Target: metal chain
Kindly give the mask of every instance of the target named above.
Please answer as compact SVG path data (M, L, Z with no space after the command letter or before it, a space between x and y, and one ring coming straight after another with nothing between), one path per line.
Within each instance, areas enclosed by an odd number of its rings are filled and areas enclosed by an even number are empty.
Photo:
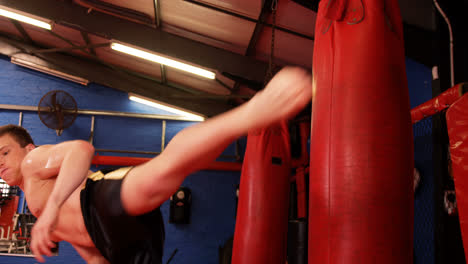
M264 82L264 87L273 77L273 69L275 68L274 59L274 48L275 38L276 18L276 12L278 3L277 1L279 0L273 0L271 8L272 12L272 27L271 46L268 69L266 75Z

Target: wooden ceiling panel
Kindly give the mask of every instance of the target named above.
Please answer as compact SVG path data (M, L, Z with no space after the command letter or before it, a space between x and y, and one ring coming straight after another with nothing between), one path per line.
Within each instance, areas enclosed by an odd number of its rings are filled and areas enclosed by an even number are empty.
M114 65L150 76L158 81L162 80L161 68L160 64L141 59L115 51L114 51L107 47L96 48L95 50L99 59ZM229 90L215 80L211 80L180 71L166 66L164 69L167 82L176 84L186 88L202 91L214 94L222 95L229 94ZM104 43L109 40L90 34L89 38L92 43ZM219 76L222 82L231 88L233 87L234 82L222 76Z
M230 93L229 88L225 87L221 84L216 81L217 80L212 80L201 77L169 67L165 67L166 77L168 82L177 84L186 87L190 87L200 91L202 91L217 95L229 95ZM231 82L225 84L229 84L232 85L232 82Z
M147 61L142 59L114 51L109 48L100 48L96 50L97 57L101 60L107 63L139 73L150 76L155 79L159 81L161 80L161 69L160 64L152 62Z
M162 22L212 39L216 41L221 41L239 47L247 47L251 38L253 31L255 27L255 23L227 14L181 0L160 0L160 10ZM207 39L207 44L211 45Z
M276 30L275 32L274 53L274 59L276 64L281 65L296 65L308 68L310 69L312 63L313 45L315 43L311 40L303 38L284 32ZM256 59L268 61L271 49L271 28L265 28L258 41L256 47Z
M30 25L22 23L23 27L27 33L35 43L39 44L43 49L56 48L68 48L72 47L71 43L76 46L83 46L87 44L83 41L79 32L75 30L58 25L53 25L53 34L47 30ZM89 55L82 51L78 49L74 49L69 51L70 53L74 53L80 56L90 57Z
M159 81L161 80L161 69L160 64L152 62L112 50L108 47L103 47L99 48L96 48L95 51L98 59L104 62L126 69L139 73L150 76L155 79ZM90 42L95 44L100 43L105 43L109 41L109 40L93 35L89 35Z
M20 23L36 45L37 49L69 48L73 46L91 46L110 42L111 37L151 51L163 53L189 61L189 64L198 64L218 71L217 80L210 80L168 67L161 68L159 64L111 50L108 46L88 48L87 53L79 49L71 49L67 51L77 57L92 58L85 63L96 63L96 67L108 72L103 78L114 80L128 78L125 89L139 91L146 88L151 96L156 91L163 91L169 99L184 104L192 102L190 97L185 98L186 94L193 97L193 102L200 101L202 97L221 96L227 102L228 96L243 101L238 95L252 95L256 91L243 85L254 85L262 80L266 67L265 63L253 59L268 62L271 44L271 26L256 23L266 0L159 0L160 29L155 27L155 0L75 0L69 1L41 0L25 3L7 0L9 6L51 19L61 24L54 25L52 33L45 30ZM275 44L275 63L281 65L299 65L311 69L315 13L289 0L278 0L277 25L282 28L276 31ZM8 35L23 38L23 36L9 19L0 18L0 31ZM149 80L155 81L143 87L137 83L143 83ZM267 23L271 24L271 15L265 14L262 19L267 16ZM250 44L249 58L244 57ZM105 85L120 83L105 81ZM231 92L234 87L238 88L233 96ZM146 79L137 81L136 76ZM170 96L180 96L179 100ZM233 80L223 76L220 71ZM87 33L82 33L77 29L81 29ZM239 81L236 86L233 79ZM71 63L65 59L64 64ZM259 33L253 37L254 31ZM96 80L103 81L93 75ZM115 73L114 78L109 76ZM108 70L116 66L114 70Z
M82 6L88 8L88 12L101 12L124 19L139 23L146 24L155 25L155 15L154 0L135 0L131 1L113 0L72 0L77 4Z
M217 7L232 12L252 18L257 19L261 11L263 2L262 0L198 0L197 2L203 3Z
M162 30L169 33L182 37L197 41L218 48L239 54L244 55L246 51L246 47L244 45L240 46L230 43L225 42L205 36L195 33L189 31L185 29L180 28L170 25L166 24L162 24Z
M16 29L14 25L9 18L7 18L0 16L0 32L1 32L6 35L14 35L14 36L22 39L23 38L20 32Z
M276 23L280 26L287 29L309 36L314 36L316 16L316 13L311 10L301 6L298 4L290 0L278 0L277 14ZM269 23L272 23L272 19L270 15L269 19Z
M103 37L92 34L88 34L89 39L92 44L107 43L111 43L111 40L104 38Z
M86 44L82 36L80 31L69 27L63 26L59 24L54 24L53 27L53 32L63 37L77 45L86 45Z
M127 9L134 10L138 12L143 13L150 17L154 19L155 15L154 10L154 0L134 0L130 1L126 0L100 0L101 2L105 2L113 5L122 7Z

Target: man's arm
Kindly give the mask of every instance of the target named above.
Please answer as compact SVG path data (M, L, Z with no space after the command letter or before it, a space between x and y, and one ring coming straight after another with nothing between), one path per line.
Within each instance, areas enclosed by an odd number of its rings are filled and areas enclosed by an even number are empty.
M61 143L53 146L48 146L40 147L31 151L26 157L22 164L22 169L24 177L32 177L43 180L56 177L56 181L49 197L32 231L31 249L36 256L37 260L43 262L44 260L41 255L52 255L51 249L54 245L50 238L50 234L53 228L56 223L59 210L62 205L67 199L81 184L87 176L90 165L94 152L94 148L87 142L78 140Z
M56 182L48 200L47 205L60 207L67 198L71 195L74 190L78 188L87 176L94 153L94 147L86 141L78 140L74 140L48 146L40 147L33 150L26 156L22 164L22 169L23 175L29 175L38 179L46 179L56 177Z

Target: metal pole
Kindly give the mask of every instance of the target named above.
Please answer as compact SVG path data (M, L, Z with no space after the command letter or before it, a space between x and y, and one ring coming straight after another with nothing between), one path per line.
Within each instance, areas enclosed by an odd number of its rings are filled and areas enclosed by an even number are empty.
M18 125L21 126L22 126L23 114L22 112L19 112L19 118Z
M162 129L161 144L161 153L164 150L165 146L165 142L166 126L166 122L164 119L162 122Z
M93 144L94 133L94 129L95 119L94 114L91 118L90 136L88 141L89 141L90 144Z
M447 24L449 33L450 49L450 70L451 82L451 86L452 88L455 84L454 73L454 56L453 49L454 45L453 40L453 36L452 27L449 19L445 13L440 6L437 0L433 0L434 4L436 7L436 8L444 19Z
M168 120L189 121L193 121L189 117L181 116L163 115L153 114L133 113L119 112L115 111L111 111L89 110L85 109L83 110L77 110L77 114L88 115L113 116L121 117L142 118ZM0 104L0 109L7 110L30 111L38 111L38 107L33 106L15 105L4 104Z

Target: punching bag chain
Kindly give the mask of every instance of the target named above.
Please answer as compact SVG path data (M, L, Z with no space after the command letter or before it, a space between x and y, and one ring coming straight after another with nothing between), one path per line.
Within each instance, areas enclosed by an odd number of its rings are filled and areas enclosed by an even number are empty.
M273 0L272 3L271 7L272 15L272 27L271 46L268 69L266 75L264 82L264 87L270 81L274 74L273 75L274 63L274 46L275 38L276 18L276 12L278 3L277 0Z

